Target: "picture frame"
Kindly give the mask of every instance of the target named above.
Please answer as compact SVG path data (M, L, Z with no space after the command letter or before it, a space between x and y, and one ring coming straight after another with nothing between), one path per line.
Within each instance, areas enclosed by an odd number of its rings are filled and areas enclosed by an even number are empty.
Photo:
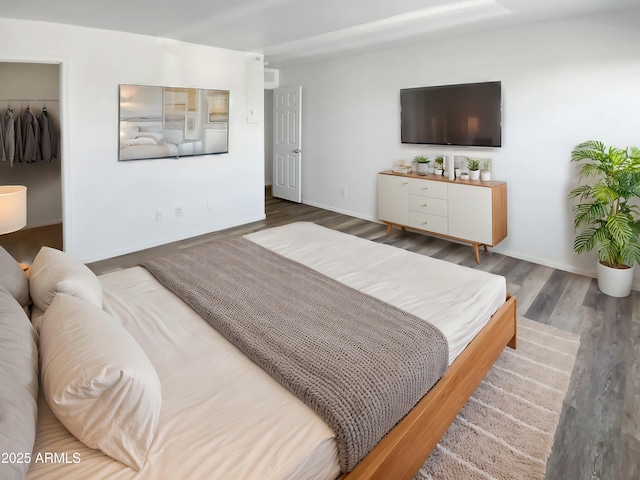
M228 90L124 84L119 84L119 104L118 161L147 160L214 154L226 154L229 150L229 100L230 94Z
M184 129L184 138L190 140L196 140L200 137L199 133L198 124L198 114L185 114Z

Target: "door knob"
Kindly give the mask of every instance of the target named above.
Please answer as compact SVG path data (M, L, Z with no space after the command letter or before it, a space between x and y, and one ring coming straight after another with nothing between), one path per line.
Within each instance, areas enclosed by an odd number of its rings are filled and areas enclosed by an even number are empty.
M296 154L301 152L301 150L296 148L293 152L296 153Z

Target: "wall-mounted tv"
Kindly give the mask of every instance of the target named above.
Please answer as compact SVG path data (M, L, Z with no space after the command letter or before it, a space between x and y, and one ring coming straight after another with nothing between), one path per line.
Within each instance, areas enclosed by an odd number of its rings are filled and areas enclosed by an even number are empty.
M404 89L400 91L401 120L401 143L467 146L501 147L501 81L490 82L437 86Z

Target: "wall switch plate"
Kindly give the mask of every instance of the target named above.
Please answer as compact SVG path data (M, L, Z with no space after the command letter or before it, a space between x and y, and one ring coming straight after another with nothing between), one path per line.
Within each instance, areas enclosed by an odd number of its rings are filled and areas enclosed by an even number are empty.
M341 195L342 197L346 197L347 195L347 191L346 187L341 187Z
M156 221L162 221L163 219L163 212L161 211L156 211Z
M175 216L177 217L181 217L183 213L182 208L183 207L176 207L175 210Z

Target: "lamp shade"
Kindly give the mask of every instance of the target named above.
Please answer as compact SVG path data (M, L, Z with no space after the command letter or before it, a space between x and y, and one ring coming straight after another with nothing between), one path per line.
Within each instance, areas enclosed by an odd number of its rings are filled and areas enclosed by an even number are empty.
M0 234L4 234L16 231L22 228L26 225L27 217L27 199L26 195L27 189L25 186L12 185L10 186L0 186Z

